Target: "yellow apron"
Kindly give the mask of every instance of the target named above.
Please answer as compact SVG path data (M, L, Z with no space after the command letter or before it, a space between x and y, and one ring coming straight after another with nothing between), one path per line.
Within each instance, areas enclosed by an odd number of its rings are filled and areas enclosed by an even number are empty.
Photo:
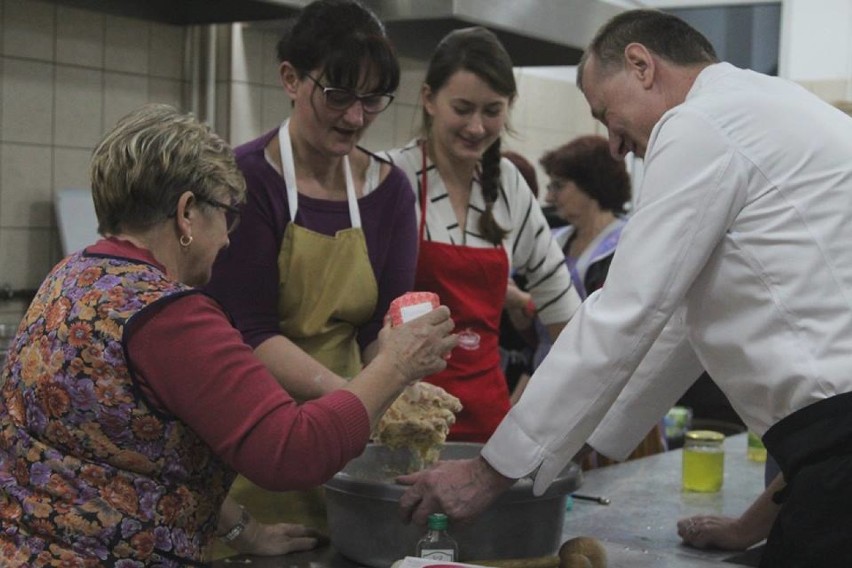
M356 338L358 328L368 322L374 312L378 298L378 287L368 253L348 157L343 159L351 224L351 228L338 231L334 237L315 232L297 225L298 195L295 179L295 172L287 121L279 129L280 150L291 220L285 231L278 259L280 277L278 309L281 333L330 370L344 377L351 377L360 372L362 364L360 351Z
M294 165L287 120L279 130L282 168L286 185L291 220L285 231L278 260L280 274L278 307L281 333L336 374L349 378L360 372L362 365L360 350L356 340L357 329L371 318L378 300L378 287L368 255L355 190L348 159L343 160L352 228L340 231L332 237L297 226L295 222L298 205ZM253 516L263 522L284 522L299 523L322 530L327 530L324 496L321 488L280 493L266 491L256 486L242 476L237 476L229 495L246 507ZM224 543L216 541L212 558L220 558L232 552Z

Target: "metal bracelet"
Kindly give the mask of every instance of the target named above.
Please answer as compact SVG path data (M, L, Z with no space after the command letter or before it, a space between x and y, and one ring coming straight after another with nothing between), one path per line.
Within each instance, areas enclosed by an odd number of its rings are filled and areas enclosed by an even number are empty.
M242 506L240 506L241 514L239 519L235 525L223 535L219 537L222 542L229 543L236 539L245 529L250 522L251 518L247 510Z

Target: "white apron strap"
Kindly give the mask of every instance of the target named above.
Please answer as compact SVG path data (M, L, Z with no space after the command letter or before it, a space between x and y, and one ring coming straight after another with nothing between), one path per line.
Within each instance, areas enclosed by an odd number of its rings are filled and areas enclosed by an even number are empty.
M298 205L298 194L296 183L295 167L289 130L289 119L286 119L279 128L279 143L282 172L286 186L287 199L290 213L291 222L295 222ZM355 228L361 228L361 218L352 174L348 156L343 156L343 164L351 226Z

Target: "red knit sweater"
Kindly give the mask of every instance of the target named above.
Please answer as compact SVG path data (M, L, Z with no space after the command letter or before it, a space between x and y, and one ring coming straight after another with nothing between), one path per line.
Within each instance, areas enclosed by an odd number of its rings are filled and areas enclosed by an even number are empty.
M142 313L125 334L125 347L129 363L141 390L156 407L179 418L191 427L229 465L259 486L272 490L303 489L321 484L362 452L369 438L369 417L361 401L349 391L338 391L300 405L280 386L241 338L218 302L199 292L151 308ZM88 248L86 252L132 259L165 269L148 251L116 239L106 239Z

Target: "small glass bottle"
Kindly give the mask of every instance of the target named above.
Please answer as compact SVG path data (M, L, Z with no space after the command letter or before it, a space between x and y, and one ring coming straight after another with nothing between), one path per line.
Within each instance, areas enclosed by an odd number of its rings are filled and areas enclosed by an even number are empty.
M438 561L448 561L452 562L458 560L459 554L459 550L457 542L447 533L448 522L448 518L445 514L439 513L433 513L428 518L428 530L426 535L419 540L416 547L416 556L422 558Z
M681 406L674 406L668 412L663 419L664 430L668 449L676 449L683 446L685 432L691 428L692 416L692 411L690 408Z
M687 491L704 492L715 492L720 490L722 486L724 469L724 451L723 447L724 435L718 432L706 430L695 430L686 432L683 451L683 466L682 477L683 489Z

